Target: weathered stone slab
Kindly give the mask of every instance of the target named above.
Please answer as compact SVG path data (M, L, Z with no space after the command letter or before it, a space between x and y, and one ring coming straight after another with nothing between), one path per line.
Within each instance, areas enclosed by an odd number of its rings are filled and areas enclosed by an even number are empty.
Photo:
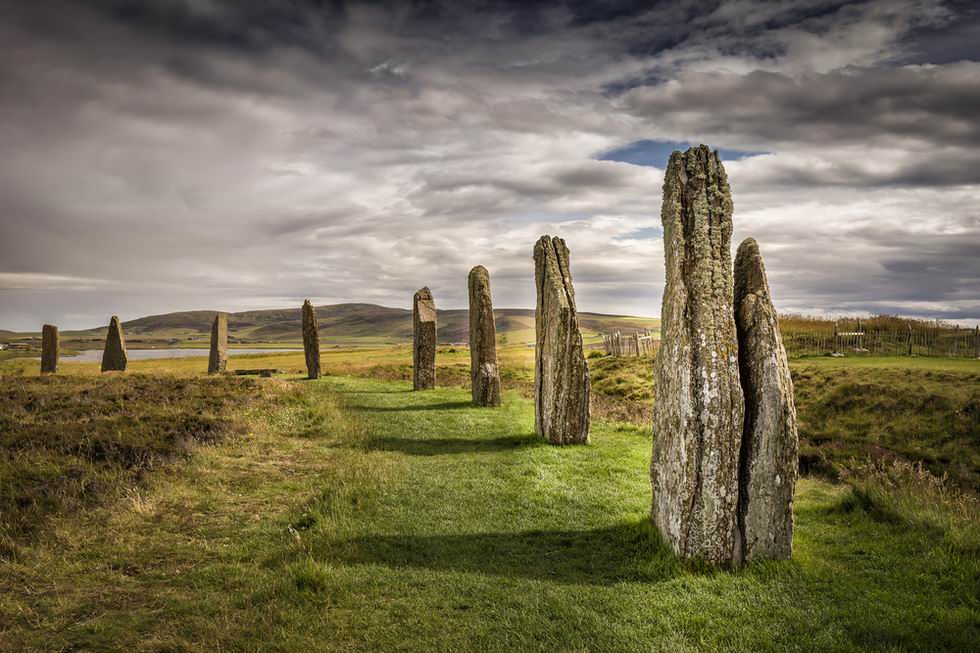
M306 363L309 379L318 379L321 375L319 336L317 318L314 308L309 300L305 300L302 309L302 331Z
M569 251L563 239L543 235L536 244L534 250L536 290L537 297L535 318L536 336L535 369L535 426L537 434L554 444L587 443L589 439L590 417L590 373L584 356L582 339L579 328L569 262Z
M215 374L224 373L227 367L228 351L228 316L224 313L217 313L212 326L208 374Z
M413 386L415 390L431 389L435 387L436 378L435 361L437 338L436 308L433 296L428 287L424 287L415 293L413 300Z
M743 557L747 561L769 558L786 559L792 555L793 517L793 499L798 470L798 438L792 379L768 285L763 259L755 239L746 239L738 248L734 269L734 305L739 344L739 366L745 401L745 418L740 462L739 527L741 532Z
M124 336L119 318L116 316L112 316L110 322L105 344L101 368L101 372L114 371L125 371L127 366L128 360Z
M60 337L58 327L46 323L42 328L42 333L41 374L52 374L57 373L60 353Z
M651 473L653 488L652 519L674 551L684 557L698 557L719 565L739 562L737 516L739 451L742 434L744 405L738 367L737 335L734 320L730 244L733 206L727 177L717 153L703 146L671 154L665 175L662 210L666 264L666 283L663 297L661 346L655 364L657 398L654 408L654 440Z
M468 279L469 301L469 342L471 358L471 385L473 403L479 406L499 406L501 402L500 381L496 353L496 335L489 276L488 272L484 266L476 266L470 271Z

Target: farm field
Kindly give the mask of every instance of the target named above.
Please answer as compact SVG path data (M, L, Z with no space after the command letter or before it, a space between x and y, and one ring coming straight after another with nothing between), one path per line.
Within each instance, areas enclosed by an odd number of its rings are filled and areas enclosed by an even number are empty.
M842 483L817 466L798 484L794 559L733 572L680 563L670 555L649 523L649 426L600 417L588 447L554 448L533 436L533 407L524 388L526 357L519 348L504 350L505 402L500 410L471 408L463 381L468 351L440 351L440 373L449 386L416 394L403 379L406 349L324 353L324 368L333 375L312 383L290 373L269 380L200 375L201 359L135 362L126 375L99 376L95 364L66 364L64 376L23 376L23 362L1 362L4 448L2 504L5 520L0 552L0 585L13 589L0 597L0 650L813 650L967 650L980 634L976 579L980 569L976 500L953 485L938 486L910 469L880 467ZM876 368L899 376L873 378L878 385L902 380L946 398L941 419L956 419L958 401L976 401L978 365L962 361L928 361L904 367L897 361L823 359L794 362L801 421L840 393L854 396L847 412L878 415L877 427L906 419L891 405L859 405L882 393L852 395L853 376ZM231 364L300 369L296 354L232 358ZM844 433L868 426L840 415L822 427ZM591 360L599 381L631 370L600 370L612 360Z

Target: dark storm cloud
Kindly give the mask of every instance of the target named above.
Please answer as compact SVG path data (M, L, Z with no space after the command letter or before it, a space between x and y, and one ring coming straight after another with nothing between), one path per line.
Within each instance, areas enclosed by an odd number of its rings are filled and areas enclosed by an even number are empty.
M629 144L701 142L760 155L726 160L736 198L736 229L764 241L775 291L794 310L890 306L924 314L980 315L973 250L956 249L977 236L978 176L977 69L952 57L965 49L967 6L922 0L675 2L341 2L250 0L55 0L43 3L0 1L0 151L0 327L34 328L42 319L70 326L100 325L111 312L127 317L176 309L268 307L309 296L317 301L372 301L406 307L415 288L430 284L442 307L466 305L465 273L476 263L490 264L498 306L533 306L531 247L541 233L561 234L571 245L579 308L614 313L657 314L663 274L659 211L662 162L621 154Z
M628 109L675 133L705 134L758 147L762 144L801 143L820 145L837 142L856 142L887 145L898 139L923 141L934 146L980 146L980 121L976 120L980 101L980 63L964 62L947 66L882 69L845 68L828 73L791 74L757 70L743 75L718 72L683 76L667 84L632 91L622 98Z

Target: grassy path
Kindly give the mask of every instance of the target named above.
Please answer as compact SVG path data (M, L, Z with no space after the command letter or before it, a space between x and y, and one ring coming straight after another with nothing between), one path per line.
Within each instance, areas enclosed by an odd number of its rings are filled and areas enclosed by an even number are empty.
M598 423L590 446L559 449L542 444L533 436L531 403L509 392L501 410L472 409L466 390L452 388L414 394L403 382L331 377L314 383L294 382L277 405L245 416L254 427L249 437L201 449L192 462L156 472L148 490L108 509L56 520L49 536L18 562L0 566L0 583L18 589L0 596L0 650L368 651L865 650L966 650L978 638L977 558L949 548L937 535L871 519L841 487L804 479L798 490L796 552L793 561L758 565L733 573L680 565L666 552L648 521L650 437L643 430Z

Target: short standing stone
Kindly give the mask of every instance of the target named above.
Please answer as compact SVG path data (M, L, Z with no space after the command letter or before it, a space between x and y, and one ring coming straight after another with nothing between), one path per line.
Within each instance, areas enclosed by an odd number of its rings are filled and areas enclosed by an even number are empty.
M436 309L433 295L428 287L424 287L415 293L413 300L413 386L415 390L431 389L435 387L435 360L437 335Z
M228 316L224 313L217 313L212 327L209 363L208 370L208 374L217 374L225 372L227 367L228 349Z
M41 374L53 374L57 372L59 359L60 347L60 337L58 328L55 325L44 324L42 330Z
M125 371L127 367L128 359L123 331L119 318L116 316L112 316L107 334L101 367L101 372L114 371Z
M479 406L499 406L501 402L499 376L496 353L496 335L489 276L488 272L484 266L476 266L470 271L468 279L469 301L469 342L471 358L471 382L473 403Z
M702 145L670 156L663 187L662 217L666 265L666 283L663 297L661 346L655 362L654 440L651 473L653 489L652 519L676 554L725 565L739 562L737 515L739 450L742 434L744 405L739 376L736 328L734 322L730 243L733 206L728 182L718 154Z
M734 305L739 344L739 365L745 400L745 421L741 449L739 515L743 556L746 561L765 558L788 559L792 553L793 517L793 498L798 471L798 437L792 380L768 286L764 263L755 240L747 239L738 247L734 271Z
M583 350L583 343L579 328L569 262L569 251L563 239L543 235L534 247L536 292L535 411L535 432L553 444L587 443L589 439L590 417L590 376Z
M314 308L309 300L305 300L302 309L302 332L305 356L309 379L317 379L321 376L319 336L317 318Z

